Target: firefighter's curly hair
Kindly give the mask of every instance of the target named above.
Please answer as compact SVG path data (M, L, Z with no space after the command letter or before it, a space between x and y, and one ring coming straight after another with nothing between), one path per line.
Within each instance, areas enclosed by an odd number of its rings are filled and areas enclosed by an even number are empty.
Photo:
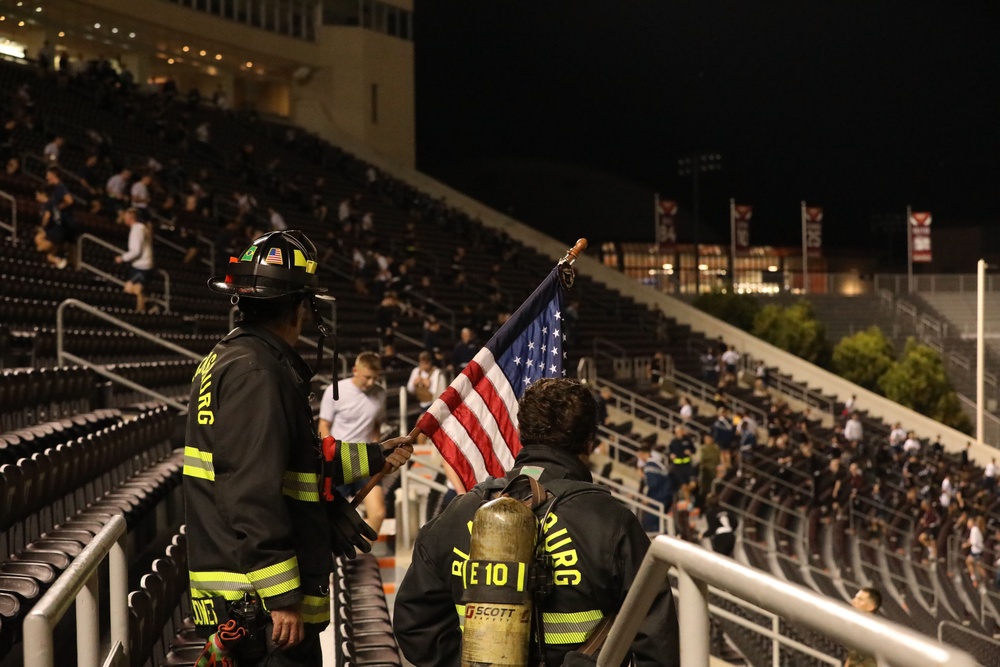
M566 450L574 454L589 453L597 432L597 403L591 391L576 380L562 379L541 379L530 385L521 398L518 409L519 437L523 446L541 445Z

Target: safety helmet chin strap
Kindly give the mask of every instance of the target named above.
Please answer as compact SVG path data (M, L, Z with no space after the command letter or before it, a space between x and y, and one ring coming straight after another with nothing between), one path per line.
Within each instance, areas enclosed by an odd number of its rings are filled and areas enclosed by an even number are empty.
M317 341L317 358L316 367L313 371L314 376L321 371L325 347L324 343L326 338L332 338L332 356L331 369L333 400L339 400L339 394L336 369L338 355L336 331L336 300L332 297L309 294L308 298L314 321L319 332L319 337ZM317 302L318 298L329 303L332 311L332 326L328 325L320 313Z

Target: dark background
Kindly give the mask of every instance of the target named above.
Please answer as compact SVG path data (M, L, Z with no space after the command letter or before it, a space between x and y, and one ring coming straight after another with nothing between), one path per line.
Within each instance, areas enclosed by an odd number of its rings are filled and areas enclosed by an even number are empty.
M418 0L415 8L418 164L422 170L569 243L582 235L595 240L652 240L652 192L681 202L680 239L691 240L691 178L677 175L677 159L698 150L722 154L723 171L702 176L701 241L728 241L728 198L754 205L753 244L799 245L799 201L825 207L827 247L906 246L902 231L906 204L934 213L934 228L991 224L1000 217L998 154L1000 147L1000 11L994 3L886 2L785 2L636 0L621 2Z

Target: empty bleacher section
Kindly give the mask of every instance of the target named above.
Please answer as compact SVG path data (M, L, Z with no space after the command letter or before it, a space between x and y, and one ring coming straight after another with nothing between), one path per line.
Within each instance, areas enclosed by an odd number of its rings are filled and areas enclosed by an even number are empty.
M126 515L133 575L131 604L131 665L190 664L196 643L189 631L179 500L180 456L168 442L179 421L176 411L133 387L107 382L100 369L182 403L195 362L82 309L66 309L63 335L67 351L99 368L58 366L56 307L73 297L199 356L228 329L230 303L210 297L204 281L247 241L225 227L238 216L244 226L261 227L267 206L280 210L290 228L303 228L321 247L321 281L338 299L338 343L346 360L383 342L373 315L386 288L399 292L403 304L391 338L402 358L413 360L423 348L429 316L442 323L441 346L447 352L462 326L474 326L482 341L523 300L565 252L565 246L499 215L415 172L395 168L347 142L360 158L299 132L246 115L236 117L177 98L118 92L95 101L95 86L40 78L31 68L0 62L0 91L30 83L36 130L20 124L13 136L27 174L0 175L0 187L18 200L19 237L0 241L0 475L4 545L0 584L0 665L20 664L19 626L24 613L112 514ZM603 467L620 480L620 494L638 493L639 477L631 460L640 442L665 444L670 428L683 421L696 434L710 432L716 401L723 401L757 419L761 442L739 472L732 468L718 483L722 504L741 517L738 558L776 576L846 600L857 586L871 581L886 592L885 616L933 635L939 622L956 624L986 646L998 603L983 581L975 587L962 574L960 513L937 526L936 549L926 560L916 545L913 487L936 488L947 471L977 485L982 472L955 459L966 437L835 377L664 295L643 288L585 256L566 313L577 320L569 341L568 371L583 359L586 378L611 390L615 427L601 431L608 448ZM93 146L91 129L112 140L114 165L100 165L100 182L120 167L160 163L157 233L172 240L180 226L214 242L216 268L184 260L184 253L162 243L156 247L157 265L170 276L170 312L136 314L133 299L103 275L121 275L108 248L84 242L80 258L102 273L55 268L31 248L39 173L33 157L55 130L68 139L60 162L71 190L83 195L73 175ZM377 567L362 559L337 566L334 595L337 664L398 664ZM828 485L835 415L851 393L865 410L867 452L848 454L862 464L865 484L843 498ZM768 392L736 383L722 390L701 380L700 354L721 340L776 369ZM917 462L907 466L888 455L883 441L896 420L926 438L941 433L946 452L931 453L926 442ZM769 640L730 619L719 626L752 664L770 664ZM82 230L123 248L126 232L107 212L91 213L77 205ZM211 148L189 146L162 125L172 117L187 127L211 123ZM819 654L839 656L837 647L816 634L784 622L784 634ZM719 597L717 605L766 630L774 621ZM167 193L192 196L193 210L163 211ZM348 200L357 215L346 228L338 219L338 202ZM679 417L680 395L700 408L693 421ZM257 212L240 210L234 192L253 194ZM678 531L695 539L689 514L676 513ZM391 390L405 382L406 365L388 375ZM814 657L785 654L783 664L812 664ZM776 433L796 430L796 439L766 438L773 423ZM371 211L374 228L361 231L358 216ZM808 436L816 451L804 454L795 440ZM165 298L166 283L154 278L152 293ZM973 448L973 460L985 462L991 453ZM995 502L981 509L1000 522ZM312 347L300 345L307 360L316 358ZM237 155L250 142L253 158ZM395 260L377 272L383 255ZM382 170L368 179L369 163Z

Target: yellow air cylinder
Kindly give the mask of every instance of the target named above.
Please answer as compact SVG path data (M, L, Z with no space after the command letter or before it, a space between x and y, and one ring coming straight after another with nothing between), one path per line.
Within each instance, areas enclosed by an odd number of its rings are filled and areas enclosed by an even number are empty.
M537 521L533 513L523 503L508 497L501 497L486 503L477 510L473 522L469 557L463 577L465 614L461 661L462 667L523 667L527 665L531 635L532 594L529 584L529 571L533 558L537 533Z

